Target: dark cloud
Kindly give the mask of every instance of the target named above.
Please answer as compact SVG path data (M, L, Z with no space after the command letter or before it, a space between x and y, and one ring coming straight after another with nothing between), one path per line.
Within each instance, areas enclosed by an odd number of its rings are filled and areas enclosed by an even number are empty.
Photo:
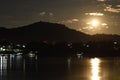
M115 13L119 13L120 11L120 5L119 7L120 3L120 0L96 0L99 2L103 2L103 3L105 6L104 11L112 12Z

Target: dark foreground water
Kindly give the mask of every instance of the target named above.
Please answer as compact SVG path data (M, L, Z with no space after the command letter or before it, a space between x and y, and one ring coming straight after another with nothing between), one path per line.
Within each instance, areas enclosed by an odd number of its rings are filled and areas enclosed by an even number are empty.
M12 55L10 56L0 56L0 80L120 80L120 58L85 58L81 59L65 58L47 58L29 57L25 58L21 56L16 56Z

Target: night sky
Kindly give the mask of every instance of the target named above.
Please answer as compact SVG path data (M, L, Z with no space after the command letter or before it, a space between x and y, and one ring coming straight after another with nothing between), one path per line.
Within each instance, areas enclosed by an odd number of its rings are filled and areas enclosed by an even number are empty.
M1 0L0 3L0 26L3 27L11 28L25 25L40 21L45 21L49 22L58 23L64 24L70 28L75 29L78 31L80 31L89 34L103 33L112 34L120 34L120 0Z

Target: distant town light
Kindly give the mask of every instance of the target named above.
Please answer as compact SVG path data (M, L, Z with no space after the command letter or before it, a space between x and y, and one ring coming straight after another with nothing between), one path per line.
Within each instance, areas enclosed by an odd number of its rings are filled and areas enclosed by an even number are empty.
M72 48L72 43L68 43L67 46L70 48Z
M0 51L5 51L6 49L2 47L1 46Z
M24 48L27 46L23 45L21 46Z
M116 40L115 42L112 43L117 44Z
M84 53L82 52L77 52L77 54L76 54L78 59L82 58Z
M31 50L28 54L29 57L35 57L35 53L32 51Z
M86 45L86 47L90 47L90 45Z
M20 47L20 44L17 44L18 47Z

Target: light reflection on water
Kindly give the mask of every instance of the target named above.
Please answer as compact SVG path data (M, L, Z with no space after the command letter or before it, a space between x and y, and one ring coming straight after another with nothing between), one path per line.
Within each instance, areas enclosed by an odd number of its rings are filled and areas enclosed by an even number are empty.
M7 57L5 55L4 57L0 56L0 79L3 80L4 78L2 77L7 75Z
M91 69L92 73L91 71L92 75L91 78L92 76L91 80L100 80L100 74L99 76L100 70L100 59L98 58L92 58L90 62L91 62Z

